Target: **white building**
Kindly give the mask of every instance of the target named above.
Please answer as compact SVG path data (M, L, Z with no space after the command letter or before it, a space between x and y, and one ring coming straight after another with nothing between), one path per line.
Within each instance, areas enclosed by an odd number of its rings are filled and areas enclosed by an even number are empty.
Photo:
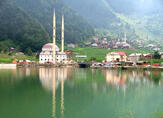
M44 45L42 49L42 53L41 51L39 58L39 62L43 64L45 63L56 64L63 64L67 63L67 56L65 52L64 51L64 16L62 16L62 26L61 31L62 29L61 33L62 31L61 44L61 51L59 51L59 49L57 45L56 44L56 15L54 10L53 21L53 43L49 43Z
M42 49L42 52L40 53L39 60L40 63L53 63L53 43L47 43L49 44L45 44ZM65 52L59 52L59 49L57 45L56 45L55 49L56 47L56 62L59 63L66 63L67 59L67 54L66 56Z
M106 57L106 61L109 62L119 62L123 61L126 62L128 58L125 52L111 52L107 54Z
M129 60L133 62L136 62L140 60L140 58L144 55L140 53L134 53L129 55Z

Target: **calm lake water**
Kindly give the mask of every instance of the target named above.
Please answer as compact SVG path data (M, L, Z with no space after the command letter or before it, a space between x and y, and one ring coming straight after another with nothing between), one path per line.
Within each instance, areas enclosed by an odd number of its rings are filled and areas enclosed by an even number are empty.
M163 72L155 71L145 71L113 70L84 69L72 68L38 68L40 69L32 68L34 69L26 68L20 68L16 69L0 69L0 118L163 118Z

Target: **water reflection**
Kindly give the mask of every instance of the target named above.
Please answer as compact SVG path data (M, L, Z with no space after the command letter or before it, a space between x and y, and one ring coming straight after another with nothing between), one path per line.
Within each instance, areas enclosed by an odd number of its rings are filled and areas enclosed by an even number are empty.
M87 117L92 118L100 118L98 117L106 118L110 117L119 118L123 116L127 117L130 112L133 113L133 117L138 118L146 118L151 114L157 109L161 111L163 110L162 104L163 104L162 100L163 96L162 92L163 88L163 72L155 71L151 71L123 70L107 70L89 69L67 68L17 68L19 69L5 70L0 70L0 96L1 100L0 103L2 107L6 112L9 108L10 112L15 115L13 118L18 118L15 114L16 111L20 111L22 118L24 113L26 114L25 110L21 111L22 108L26 108L26 111L30 111L27 116L24 116L24 118L30 117L29 115L31 111L31 118L37 117L41 118L48 117L50 111L51 113L51 118L83 118ZM11 105L13 109L21 101L20 107L11 110ZM7 117L5 113L4 117Z
M53 91L52 94L53 92L52 97L52 118L55 118L56 116L56 73L55 69L51 69L54 71L50 74L52 74L52 81L53 79L52 84Z
M73 71L72 68L41 68L40 67L39 72L40 77L39 77L43 87L47 90L52 90L52 117L55 118L56 118L56 91L60 83L61 87L61 91L60 104L60 112L61 118L65 117L64 116L64 81L72 78Z
M137 70L130 71L114 70L103 70L103 72L106 78L106 83L110 84L116 87L122 86L126 86L130 84L148 84L152 85L153 84L157 84L161 85L163 80L162 81L163 77L163 72L155 71L135 71Z

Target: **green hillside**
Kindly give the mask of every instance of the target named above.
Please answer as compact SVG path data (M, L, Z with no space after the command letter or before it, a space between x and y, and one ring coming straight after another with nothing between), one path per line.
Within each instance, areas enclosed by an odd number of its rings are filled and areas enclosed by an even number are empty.
M28 0L12 0L14 1L6 0L1 0L0 3L0 52L2 51L6 51L10 48L8 47L13 47L17 49L19 51L25 52L27 50L31 50L34 52L40 51L42 46L47 42L51 42L52 30L52 17L54 8L56 9L57 19L57 40L58 44L60 42L61 26L61 16L63 12L65 15L65 42L68 43L82 43L86 40L91 39L94 35L94 29L84 18L79 15L74 11L66 6L61 0Z
M44 27L51 37L52 35L52 17L54 8L56 9L57 21L57 38L59 43L60 39L61 23L61 16L63 12L65 16L65 42L68 43L80 43L84 41L84 40L88 40L90 37L91 39L94 34L94 30L92 26L88 24L86 20L79 15L78 14L78 13L66 6L62 1L63 0L14 0L15 4L16 4L22 8L30 15L39 21Z
M163 2L160 0L139 0L135 1L131 0L84 0L80 1L74 0L64 0L67 5L73 8L81 15L85 18L93 25L98 29L106 31L107 30L109 36L113 38L118 37L122 37L126 32L127 34L128 39L133 40L142 40L147 43L150 43L163 44L162 40L163 34L162 25L163 27L163 13L162 15L163 8L162 10Z
M91 59L95 59L100 62L103 62L101 61L105 60L105 58L107 54L107 53L115 51L122 51L126 52L127 55L129 55L133 53L148 53L150 52L147 50L137 49L133 50L129 49L131 50L127 49L112 49L108 50L96 47L86 47L82 48L67 48L74 51L74 55L73 59L75 60L82 61L90 61ZM74 57L77 55L87 55L87 58L81 58L83 59L79 58L81 59ZM151 52L150 53L154 53L152 52Z
M121 0L117 0L113 1L109 0L103 0L107 5L109 10L113 10L111 11L119 18L123 21L129 24L132 29L134 29L136 35L139 36L139 39L146 40L148 40L150 44L151 43L155 43L159 45L163 43L162 41L163 33L162 29L163 23L163 19L162 21L163 16L162 11L163 11L162 7L159 6L162 5L160 0L158 0L151 2L147 2L149 1L143 2L137 1L135 2L127 0L123 0L123 5ZM120 4L117 4L118 3ZM146 4L148 5L145 5ZM136 6L138 7L135 7Z
M22 10L15 5L11 3L11 2L7 0L4 0L0 2L0 51L5 51L10 47L14 47L20 50L20 51L24 51L28 48L29 50L29 47L32 51L36 51L41 49L41 45L42 45L46 42L48 42L50 38L48 34L39 22L36 20L32 18Z
M102 34L112 39L123 37L126 32L128 40L142 40L146 44L153 43L162 46L163 42L162 43L163 31L162 29L163 25L163 2L160 0L139 0L135 1L127 0L67 0L9 0L1 0L0 3L0 51L5 51L10 47L14 47L21 51L31 50L34 52L40 51L43 44L51 41L52 31L52 17L54 8L56 9L57 19L57 42L60 43L61 27L61 16L63 12L65 16L65 42L70 43L81 44L89 40L94 36L98 36Z

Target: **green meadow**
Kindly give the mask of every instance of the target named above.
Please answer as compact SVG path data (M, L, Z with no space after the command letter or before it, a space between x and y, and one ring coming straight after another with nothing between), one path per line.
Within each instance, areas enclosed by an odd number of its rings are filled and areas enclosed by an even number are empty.
M122 51L126 52L127 55L130 55L132 53L149 53L149 51L147 50L137 49L133 50L129 49L103 49L96 47L85 47L81 48L77 47L78 48L69 48L67 49L72 50L74 51L74 55L87 55L87 58L85 59L78 59L74 56L73 60L74 58L74 60L83 61L89 61L93 58L94 58L98 61L100 62L106 59L105 58L105 57L107 53L114 51Z
M76 61L91 61L93 59L99 62L103 62L101 61L105 60L106 54L110 52L117 51L122 51L126 52L127 55L130 55L132 53L150 53L148 52L154 53L152 52L147 50L137 49L133 50L135 49L103 49L96 47L79 47L75 48L67 48L65 49L72 50L74 51L74 55L73 59ZM21 60L27 60L38 61L38 57L33 56L19 55L14 55L0 54L0 63L12 63L12 60L16 59ZM77 55L87 55L87 58L81 59L77 59L75 56ZM163 61L162 59L158 60L154 59L152 59L153 64L154 63L162 63ZM147 61L151 61L151 60L147 60Z
M9 55L2 53L0 55L0 63L13 63L11 62L15 59L20 60L25 60L38 61L38 59L34 56L18 55Z

